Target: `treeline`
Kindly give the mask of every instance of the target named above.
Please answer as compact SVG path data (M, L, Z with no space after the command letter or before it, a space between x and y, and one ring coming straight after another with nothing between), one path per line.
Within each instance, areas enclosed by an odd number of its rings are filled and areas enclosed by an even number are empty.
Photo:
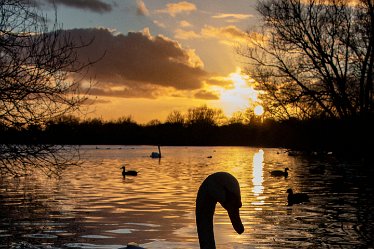
M292 119L281 121L276 121L268 119L262 120L254 118L247 123L239 122L229 122L218 124L217 116L201 116L190 119L172 119L168 118L166 122L154 121L144 125L138 124L130 118L123 118L116 121L105 121L98 119L81 120L71 116L48 122L45 127L30 125L26 127L8 127L3 124L0 128L0 132L2 143L15 144L41 144L72 144L76 145L93 144L139 145L152 144L183 146L206 146L221 145L244 146L279 147L318 151L346 151L355 152L366 151L372 148L374 118L344 120L311 120L303 121Z

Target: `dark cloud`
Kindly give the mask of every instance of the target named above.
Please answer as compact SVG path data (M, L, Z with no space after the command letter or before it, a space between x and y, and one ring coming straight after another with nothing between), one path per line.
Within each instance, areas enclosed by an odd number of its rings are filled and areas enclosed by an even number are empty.
M112 10L112 6L100 0L37 0L46 2L50 4L62 5L74 8L84 9L87 10L100 13L109 12Z
M160 94L159 89L154 87L145 85L145 86L139 85L141 86L134 86L130 88L116 89L109 88L107 84L102 84L101 86L97 86L90 89L90 95L97 96L117 97L126 98L146 98L153 99L157 98Z
M90 106L94 104L104 104L111 103L111 101L103 99L93 98L88 98L82 102L82 105L85 105Z
M233 88L233 83L232 79L224 77L211 77L205 82L209 85L219 86L223 87L227 89Z
M219 95L215 94L217 93L207 91L205 90L201 90L197 92L194 96L196 98L210 100L215 100L219 99Z
M193 52L183 49L177 42L162 36L151 36L147 31L141 32L131 32L126 35L118 34L116 35L106 29L77 29L66 31L72 38L81 41L88 41L94 39L90 45L79 50L79 58L84 61L88 60L92 61L96 60L104 55L105 56L90 68L91 75L87 75L87 77L94 77L99 83L99 88L93 90L99 95L105 95L129 97L139 96L151 98L155 96L156 89L160 86L166 88L171 87L175 89L188 90L198 89L202 86L202 82L208 75L199 65L200 60Z

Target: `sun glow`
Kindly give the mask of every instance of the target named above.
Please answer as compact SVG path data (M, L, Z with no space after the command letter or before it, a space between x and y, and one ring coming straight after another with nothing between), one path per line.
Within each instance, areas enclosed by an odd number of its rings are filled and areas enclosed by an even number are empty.
M254 110L254 114L258 116L259 116L263 115L264 111L264 110L263 106L259 105L258 105L256 106L255 106Z
M226 115L231 116L235 112L239 111L243 111L249 107L254 105L254 103L259 102L258 96L258 92L250 85L253 81L249 76L242 73L240 68L237 68L236 72L229 74L226 80L232 82L231 87L227 88L215 89L220 92L220 104L222 108Z

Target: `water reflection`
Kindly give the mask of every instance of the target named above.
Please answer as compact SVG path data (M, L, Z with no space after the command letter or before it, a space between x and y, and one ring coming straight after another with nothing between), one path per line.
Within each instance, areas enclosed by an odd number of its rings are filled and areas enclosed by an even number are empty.
M252 178L253 186L253 192L255 196L259 196L262 192L263 193L264 188L263 185L263 168L264 156L264 152L261 148L257 153L254 154L253 159L253 180Z
M112 146L111 149L97 149L84 146L84 164L80 167L72 167L66 170L60 179L48 179L43 177L14 179L10 178L0 179L0 248L10 248L14 245L35 245L40 248L118 248L130 242L135 242L147 248L198 249L194 210L197 189L206 176L216 171L227 171L237 177L242 189L243 206L241 210L242 219L246 229L245 233L239 236L233 230L226 211L217 204L215 220L215 228L217 248L231 249L236 248L373 248L374 220L373 187L372 183L373 168L361 166L353 162L341 162L331 159L322 160L317 158L291 157L277 149L263 149L244 147L163 147L163 160L152 160L148 155L154 148L145 146L127 147ZM287 197L286 190L290 187L309 194L311 203L287 207ZM287 167L292 170L288 179L271 177L269 171ZM136 177L123 179L120 167L124 163L140 173ZM314 170L324 165L323 174Z

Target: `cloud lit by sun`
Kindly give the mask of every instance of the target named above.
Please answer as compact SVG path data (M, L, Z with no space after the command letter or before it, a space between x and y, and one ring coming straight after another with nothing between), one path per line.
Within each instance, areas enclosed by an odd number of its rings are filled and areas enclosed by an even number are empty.
M230 116L234 113L240 111L244 111L248 108L258 105L260 101L258 97L259 93L254 88L252 85L253 81L249 76L242 73L240 68L237 68L235 72L229 74L224 80L226 81L230 81L231 85L225 88L216 86L211 88L215 91L219 92L220 98L218 101L217 106L223 109L225 115Z

